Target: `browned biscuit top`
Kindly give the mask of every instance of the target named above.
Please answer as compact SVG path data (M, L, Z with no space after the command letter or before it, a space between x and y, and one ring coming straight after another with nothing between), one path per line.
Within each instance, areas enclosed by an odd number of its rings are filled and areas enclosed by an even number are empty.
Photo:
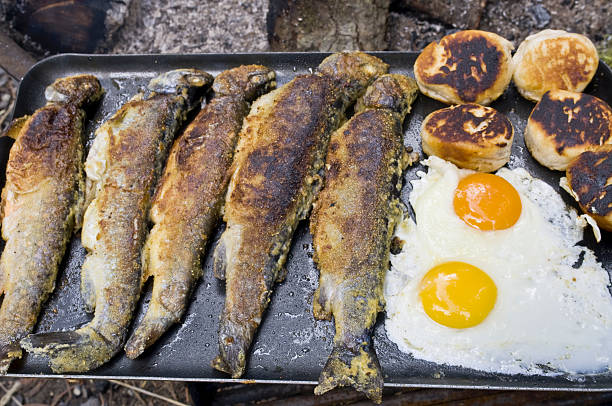
M492 108L475 104L464 104L441 109L431 114L424 123L424 131L446 142L463 142L472 143L483 147L487 146L493 141L497 141L495 145L502 148L507 146L513 136L513 127L509 120L502 114Z
M576 146L597 146L608 142L611 137L612 123L612 111L608 105L600 99L590 95L559 90L546 92L529 117L530 125L537 124L546 135L550 137L560 155L565 148L570 148Z
M577 196L580 204L588 212L602 216L606 216L612 212L612 145L605 145L593 151L588 151L583 153L571 163L567 170L567 177L571 188Z
M570 36L546 39L536 48L528 50L521 64L517 68L517 73L533 80L544 81L549 89L557 88L562 89L576 89L579 85L590 81L597 67L597 54L593 55L592 45L586 43L582 39Z
M415 68L421 81L426 84L447 85L455 89L461 99L468 102L476 101L478 96L488 89L492 87L501 74L505 57L504 52L497 43L479 31L468 30L449 35L441 39L439 43L433 42L426 47L418 58Z

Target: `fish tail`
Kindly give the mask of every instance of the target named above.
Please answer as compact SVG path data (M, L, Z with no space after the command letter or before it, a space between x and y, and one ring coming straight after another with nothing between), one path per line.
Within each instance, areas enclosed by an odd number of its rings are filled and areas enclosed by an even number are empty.
M98 367L106 362L118 352L118 348L91 327L87 326L75 331L52 332L27 335L21 342L21 346L30 353L48 357L50 366L54 373L73 372L84 372Z
M250 347L255 329L248 324L237 323L223 316L219 330L219 354L211 363L212 367L226 373L231 374L232 378L239 378L244 374L246 363L246 356Z
M174 324L179 321L180 316L175 313L170 311L155 300L151 300L149 307L145 315L134 332L128 340L124 348L128 358L134 359L141 355L143 351L155 342Z
M336 343L328 360L319 378L319 383L315 390L315 394L320 395L334 388L344 386L351 386L357 390L367 395L369 399L376 403L381 403L382 399L383 379L381 368L378 359L369 339L366 341L361 341L357 347L352 347L343 343Z
M0 347L0 375L6 375L7 371L13 360L21 358L22 354L21 348L18 342L14 342Z

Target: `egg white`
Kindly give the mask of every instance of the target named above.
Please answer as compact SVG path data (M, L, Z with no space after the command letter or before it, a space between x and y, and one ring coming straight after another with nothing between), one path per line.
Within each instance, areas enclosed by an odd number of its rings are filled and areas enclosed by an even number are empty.
M543 181L533 178L523 169L501 169L496 173L511 183L521 195L522 211L517 223L509 229L484 232L469 226L455 215L453 207L454 192L459 180L474 171L460 169L436 156L423 161L429 167L428 174L420 173L420 179L412 182L410 201L417 223L407 216L398 227L395 235L404 241L402 251L391 257L392 266L386 277L385 290L387 317L385 326L388 337L403 351L423 360L493 372L533 374L586 373L609 371L612 354L612 297L608 289L610 277L597 261L592 251L576 244L582 239L586 221L565 204L557 192ZM489 275L497 286L498 297L494 308L481 324L467 329L455 329L438 324L427 316L418 297L418 286L425 273L434 266L447 261L462 261L477 266Z

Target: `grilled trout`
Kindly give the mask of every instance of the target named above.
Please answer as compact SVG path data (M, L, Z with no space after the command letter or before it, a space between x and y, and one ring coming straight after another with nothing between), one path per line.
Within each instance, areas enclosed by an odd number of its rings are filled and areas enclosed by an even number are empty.
M2 192L2 236L6 243L0 262L0 296L4 295L0 309L0 374L6 373L12 360L21 357L20 339L33 330L43 303L54 289L58 268L75 225L80 222L83 203L84 184L83 177L83 126L86 114L83 108L99 100L103 93L98 79L90 75L79 75L58 79L45 90L47 104L32 115L17 119L7 133L16 140L11 148L6 173L6 184Z
M382 76L373 83L356 105L356 115L332 135L326 162L325 186L316 200L311 218L311 231L313 235L314 260L320 271L319 285L313 300L314 316L318 319L334 320L336 329L333 350L321 374L315 393L322 394L335 387L350 385L363 392L373 401L381 403L383 378L379 363L372 345L371 332L378 314L384 307L383 286L384 278L389 262L390 241L402 212L402 204L398 197L402 186L402 171L417 158L406 153L402 141L402 122L417 94L417 86L413 80L405 76L392 74Z
M307 216L313 199L321 184L321 175L330 133L338 127L345 110L377 76L386 72L388 66L377 58L360 52L332 54L320 64L315 74L298 76L282 87L255 101L241 133L233 166L233 172L226 198L224 218L227 226L214 252L214 275L226 281L226 298L219 329L219 355L212 361L212 366L237 378L244 374L247 352L266 308L275 282L284 278L283 268L294 231L299 221Z
M97 131L85 165L86 175L86 201L90 202L84 214L82 242L88 253L82 268L81 291L86 310L95 312L92 321L74 331L54 332L31 335L22 340L22 346L31 353L48 356L53 372L84 372L97 367L108 361L121 349L141 291L141 252L148 232L147 217L155 187L162 170L169 146L189 111L199 103L205 90L212 81L212 77L204 72L186 69L167 72L153 79L149 85L150 94L146 97L141 92L125 104L106 122Z
M154 225L148 237L143 254L143 282L150 277L154 278L152 297L145 316L126 344L125 350L128 357L135 358L154 342L174 323L178 322L188 306L190 294L202 273L200 259L207 242L217 225L230 176L229 172L242 123L249 110L249 103L275 86L275 72L263 66L249 65L228 70L218 75L213 83L214 96L175 142L171 150L164 174L156 192L150 212L150 218Z

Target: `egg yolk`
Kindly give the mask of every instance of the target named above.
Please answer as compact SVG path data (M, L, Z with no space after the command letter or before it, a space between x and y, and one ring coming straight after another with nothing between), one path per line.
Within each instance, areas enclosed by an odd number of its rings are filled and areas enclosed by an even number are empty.
M461 179L455 191L453 203L455 212L464 222L470 226L483 231L500 230L508 228L514 225L520 216L522 208L520 197L515 188L506 180L496 175L485 173L474 173Z
M493 308L497 297L497 288L492 279L483 271L477 267L463 262L447 262L434 267L421 279L419 295L424 309L427 315L436 322L442 325L453 328L465 328L472 327L482 322Z

